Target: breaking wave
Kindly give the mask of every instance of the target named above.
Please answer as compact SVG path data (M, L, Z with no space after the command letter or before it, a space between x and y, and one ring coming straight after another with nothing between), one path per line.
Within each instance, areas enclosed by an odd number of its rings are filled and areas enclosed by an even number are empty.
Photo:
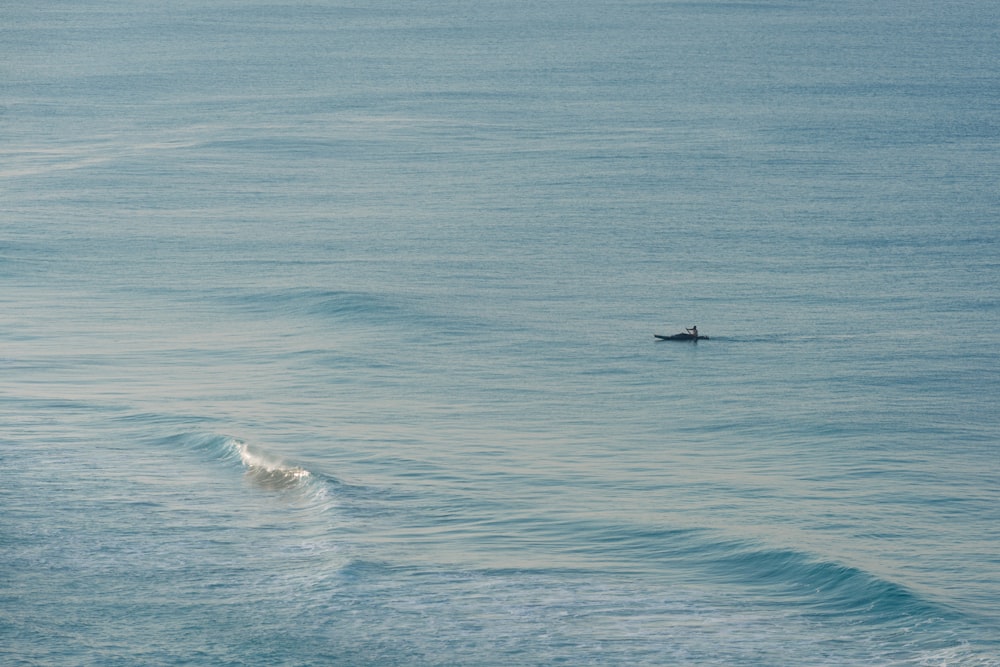
M299 466L291 465L270 454L252 449L247 443L234 439L229 439L228 444L236 452L245 470L246 477L256 484L264 488L275 490L281 490L297 488L307 484L312 476L309 471Z
M159 442L178 451L188 451L217 462L230 465L243 471L244 478L254 486L265 491L287 493L297 493L317 499L326 499L335 480L327 476L315 474L303 466L288 462L276 454L231 436L207 433L185 433L162 438Z

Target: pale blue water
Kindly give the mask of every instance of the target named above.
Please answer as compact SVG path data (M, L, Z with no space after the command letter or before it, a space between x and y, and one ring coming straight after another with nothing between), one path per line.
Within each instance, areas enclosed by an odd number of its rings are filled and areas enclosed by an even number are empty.
M662 1L172 2L5 2L0 13L0 661L6 665L1000 665L1000 282L1000 16L993 1L679 2ZM694 344L653 342L694 324L711 339Z

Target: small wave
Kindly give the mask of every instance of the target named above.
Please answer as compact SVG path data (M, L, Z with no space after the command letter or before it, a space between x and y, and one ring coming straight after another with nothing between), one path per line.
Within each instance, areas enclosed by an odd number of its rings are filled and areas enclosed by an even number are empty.
M327 487L336 481L326 477L315 475L304 467L286 462L280 457L235 437L210 433L182 433L156 439L157 443L179 452L186 451L213 461L233 464L242 470L246 479L256 487L267 490L285 492L295 490L326 497Z
M451 310L442 313L426 301L412 295L314 288L252 291L240 290L213 290L209 296L228 308L235 308L256 318L303 318L329 324L336 322L359 327L389 326L411 330L418 327L441 336L467 335L471 332L487 330L489 326L477 317L460 316Z
M246 477L256 485L269 490L284 490L301 487L307 483L312 475L309 471L301 467L290 465L269 454L253 450L247 443L234 439L229 439L229 445L237 454L245 469Z
M741 584L758 586L766 589L779 599L795 600L810 607L815 616L864 615L886 622L892 619L939 618L950 616L949 610L921 597L917 593L898 583L885 579L857 567L814 557L794 549L773 549L738 543L715 545L714 554L704 558L718 580L738 580Z
M220 300L259 315L294 315L323 316L336 318L357 317L367 317L379 315L391 315L399 308L384 297L362 292L315 289L294 289L287 290L231 293L227 292L219 295Z
M584 521L570 524L540 524L536 531L540 536L547 533L589 535L581 551L600 557L607 563L623 564L636 558L644 567L655 563L692 572L707 582L755 589L777 605L793 607L818 620L833 618L865 618L874 623L902 626L921 621L955 619L960 612L899 582L838 559L793 547L771 546L750 540L732 539L713 530L697 528L646 527L626 524L614 525Z

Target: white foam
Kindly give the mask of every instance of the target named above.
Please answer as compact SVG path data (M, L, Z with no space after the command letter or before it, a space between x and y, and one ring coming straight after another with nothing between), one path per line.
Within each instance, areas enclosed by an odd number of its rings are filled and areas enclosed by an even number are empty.
M251 450L248 444L237 440L231 440L230 445L239 456L246 471L247 477L257 484L272 489L284 489L293 487L305 482L312 475L309 471L298 466L291 466L273 456Z

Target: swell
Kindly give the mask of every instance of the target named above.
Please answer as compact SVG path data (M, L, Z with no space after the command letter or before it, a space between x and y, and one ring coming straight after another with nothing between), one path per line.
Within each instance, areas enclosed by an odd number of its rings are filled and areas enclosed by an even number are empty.
M495 519L481 524L468 517L469 547L473 549L502 536L507 544L527 543L547 545L566 555L574 554L601 566L618 566L689 571L691 578L713 584L756 588L776 603L794 605L818 616L868 616L882 621L920 617L953 617L959 613L941 602L927 599L905 585L880 576L861 567L791 547L774 546L747 540L732 540L714 530L659 528L637 524L610 524L583 519L556 520L521 515ZM329 501L333 495L360 509L375 501L362 487L353 490L335 478L288 461L266 449L231 436L211 433L181 433L162 438L160 442L177 453L187 452L242 472L245 479L260 490Z
M650 575L668 573L688 581L741 591L754 590L760 598L782 608L793 608L802 615L820 621L838 618L886 627L907 627L920 622L954 621L971 622L972 618L945 602L926 597L904 584L835 558L791 547L731 539L715 530L694 528L684 529L575 520L551 522L543 519L529 519L517 529L531 542L553 546L561 553L585 557L597 571L634 571ZM500 522L510 535L516 521Z
M717 530L596 521L586 518L557 519L513 513L476 524L466 510L454 518L455 524L425 544L432 571L453 571L455 564L440 559L459 545L467 548L464 571L506 577L554 576L558 580L577 580L581 574L598 580L619 576L656 580L663 575L688 585L745 596L780 612L822 626L863 628L869 640L895 646L900 638L919 633L919 651L944 651L961 643L977 622L973 616L922 594L902 583L833 557L790 546L768 544L752 540L734 539ZM417 516L424 505L420 498L403 498L390 492L371 497L371 489L349 487L329 476L288 461L263 448L229 436L210 433L182 433L161 439L176 453L196 456L242 475L255 489L289 498L314 518L336 498L339 513L351 524L350 533L362 541L370 528L384 540L419 541L424 533L414 537L412 527L440 520ZM363 579L378 578L407 565L372 543L367 559L348 559L341 574L343 583L364 586ZM488 547L497 557L476 559L471 554ZM541 551L551 555L547 562L529 557ZM380 529L369 524L375 516Z
M224 308L250 315L256 319L309 320L322 329L332 323L364 328L393 328L444 336L487 330L491 327L478 316L456 313L451 303L443 305L428 297L390 293L316 288L290 288L271 290L212 290L206 296Z
M973 610L960 607L951 600L930 596L903 582L823 553L816 553L789 546L771 545L744 539L732 540L713 531L666 531L665 536L674 542L674 547L661 553L668 568L686 573L685 578L724 590L729 589L741 597L749 597L821 627L855 628L875 645L894 646L901 654L948 655L955 651L974 654L995 649L995 640L984 644L982 629L989 621ZM639 540L649 546L651 534Z
M322 316L334 318L357 318L362 319L376 316L393 317L401 308L387 298L365 292L336 290L312 289L289 289L284 290L225 293L218 297L222 302L258 315Z
M699 555L703 566L715 581L758 589L780 603L792 604L818 617L839 616L866 617L876 623L910 620L914 618L939 618L953 615L952 611L941 604L925 599L905 585L882 577L857 566L844 563L821 554L815 554L788 547L776 547L743 541L721 541L706 545Z
M743 542L723 543L713 546L712 553L705 554L705 564L716 581L752 587L767 592L772 598L782 602L792 603L817 617L838 616L866 616L877 622L903 621L918 618L940 618L952 616L953 612L942 605L923 598L902 584L881 577L864 569L791 548L772 548Z

